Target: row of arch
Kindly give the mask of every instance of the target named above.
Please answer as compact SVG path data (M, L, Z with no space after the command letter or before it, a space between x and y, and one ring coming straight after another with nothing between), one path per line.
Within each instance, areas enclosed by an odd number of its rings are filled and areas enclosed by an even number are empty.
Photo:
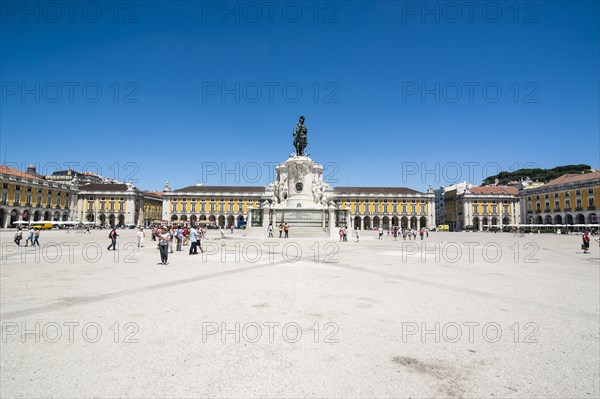
M543 217L539 215L533 219L533 224L546 224L550 225L554 224L556 225L571 224L593 224L598 223L598 219L595 213L589 214L587 219L583 214L577 214L574 218L571 214L567 214L563 219L562 215L555 215L553 218L550 214Z
M496 217L492 217L491 219L487 217L480 218L476 216L476 217L473 218L473 224L474 228L479 229L480 227L487 226L498 226L499 219ZM502 225L506 225L510 224L510 220L507 216L502 219Z
M12 226L17 221L58 221L68 221L69 213L64 211L62 214L58 211L50 212L52 211L44 211L44 212L37 210L31 213L29 209L26 209L21 212L17 209L13 209L10 211L4 208L0 208L0 228Z
M356 215L354 218L354 228L360 228L367 230L381 227L386 230L398 226L404 229L411 228L423 228L427 227L427 219L425 216L418 218L414 216L410 218L404 216L400 218L396 216L390 217L386 216L382 217L376 216L372 217L368 216L361 217Z
M110 215L102 214L98 215L97 221L94 214L90 213L86 215L86 222L94 222L98 221L102 225L108 225L112 226L117 225L121 225L121 226L125 224L125 215L121 214L116 215L114 214L108 214Z
M239 222L246 220L243 215L238 215L237 218L233 215L226 216L224 215L213 215L215 214L205 215L203 214L198 216L194 215L188 216L184 214L182 215L173 214L171 217L171 222L177 222L177 221L185 223L189 222L193 224L197 222L202 222L204 221L213 222L220 226L228 228L233 225L234 226L236 225L236 221Z

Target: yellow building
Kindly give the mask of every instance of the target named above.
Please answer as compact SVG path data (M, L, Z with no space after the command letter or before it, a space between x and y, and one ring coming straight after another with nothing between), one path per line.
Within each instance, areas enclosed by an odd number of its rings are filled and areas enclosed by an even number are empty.
M172 191L167 184L163 193L162 212L162 219L175 223L182 223L213 222L222 227L236 226L241 222L249 221L254 216L255 223L259 224L262 220L261 200L265 195L265 187L253 186L190 186Z
M81 221L93 222L105 226L123 226L127 225L148 226L153 221L161 218L163 204L161 196L156 193L142 191L131 184L113 183L94 183L79 187L77 193L77 219Z
M371 229L381 227L386 229L394 226L411 227L415 228L433 226L435 221L433 192L423 193L403 187L337 187L328 194L335 207L335 225L364 229ZM175 223L194 223L204 221L215 222L218 226L225 227L235 226L244 221L255 227L266 225L266 220L273 217L273 212L264 215L263 210L272 205L272 198L267 194L265 186L191 186L171 191L167 185L163 198L163 219Z
M523 223L530 224L561 225L585 225L598 224L598 215L596 207L600 200L600 171L583 174L565 174L539 187L521 191L521 203L523 211Z
M519 192L517 188L505 186L464 186L446 191L444 195L445 215L445 221L452 231L465 230L488 230L494 228L501 229L506 226L519 224L521 219L520 210Z
M431 228L435 226L435 208L433 191L429 189L427 194L403 187L336 187L333 191L333 200L340 211L346 211L348 220L343 223L349 227L367 230L381 227L386 230L393 227L416 228L427 227ZM342 221L338 218L336 225L341 225Z
M2 185L0 201L0 228L15 227L15 222L24 221L67 221L72 220L72 212L75 205L75 196L69 186L47 181L41 176L37 174L34 166L29 166L26 173L6 166L0 166L0 178Z

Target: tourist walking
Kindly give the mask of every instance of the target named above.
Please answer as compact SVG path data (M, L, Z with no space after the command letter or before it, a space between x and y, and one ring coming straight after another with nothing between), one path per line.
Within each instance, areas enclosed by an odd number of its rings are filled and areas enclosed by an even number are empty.
M586 254L589 253L590 239L589 235L588 235L587 231L583 231L585 232L582 235L582 240L583 242L581 248L585 251L582 253Z
M189 232L190 242L191 242L190 246L189 255L194 255L198 253L197 250L197 241L199 240L198 235L198 233L194 227L192 227Z
M34 234L33 244L32 244L35 248L36 244L38 247L40 246L39 241L40 231L39 229L35 229Z
M283 226L281 223L279 226L279 238L282 238Z
M355 242L359 242L360 238L360 236L359 229L355 229Z
M173 244L174 238L176 234L175 228L176 227L172 226L168 229L168 231L170 238L168 243L168 247L169 253L173 253Z
M143 228L140 228L138 232L136 233L137 239L137 243L138 247L142 247L144 246L143 243L144 242L145 234L143 230Z
M116 244L118 235L119 236L116 230L116 227L112 227L111 231L109 233L109 239L111 239L111 244L106 248L111 251L111 247L114 250L116 250Z
M285 222L284 229L284 238L289 238L289 225L286 223Z
M168 251L170 244L172 238L169 229L167 229L165 225L162 230L162 234L159 230L158 236L159 242L158 244L160 253L161 261L162 265L168 265Z
M348 241L348 226L344 226L343 231L343 241L346 242Z
M424 229L421 228L419 231L420 239L423 240L424 238L424 233L425 235Z
M342 227L344 226L340 227L339 234L339 240L341 243L344 239L344 227Z
M197 249L199 249L202 253L204 252L201 245L202 239L205 239L206 235L206 229L202 228L201 227L198 231L197 239L196 243Z
M378 239L381 240L384 233L383 228L380 226L378 229L379 235Z
M182 249L183 235L183 230L181 226L182 225L179 225L176 231L176 238L177 246L176 250L179 251L183 250Z
M19 227L16 232L14 237L14 241L17 246L20 246L20 241L22 240L23 234L22 230Z
M28 235L28 236L26 240L26 245L24 246L28 247L30 242L33 247L33 240L35 231L34 231L33 227L29 230Z
M269 238L273 238L273 227L272 222L270 222L267 229L268 236Z

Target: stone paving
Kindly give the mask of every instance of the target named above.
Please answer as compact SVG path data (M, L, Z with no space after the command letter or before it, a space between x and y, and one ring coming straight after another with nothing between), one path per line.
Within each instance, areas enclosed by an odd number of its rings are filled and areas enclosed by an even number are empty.
M14 231L0 231L0 318L2 323L0 397L112 398L197 397L493 397L497 398L600 397L600 285L598 244L594 241L589 255L581 253L579 236L493 234L489 233L432 233L424 241L396 241L386 235L379 241L372 232L362 232L360 242L310 239L284 239L243 236L241 231L204 242L205 255L189 256L187 247L170 255L168 266L161 265L155 242L149 240L138 250L134 230L120 230L118 251L106 251L108 230L86 234L62 231L41 232L41 248L16 248L12 242Z

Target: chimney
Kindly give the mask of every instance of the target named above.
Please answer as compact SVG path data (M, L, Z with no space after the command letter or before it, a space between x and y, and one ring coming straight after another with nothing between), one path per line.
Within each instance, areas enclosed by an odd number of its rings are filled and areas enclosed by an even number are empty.
M31 174L37 176L36 168L35 165L31 164L27 166L27 172L25 173Z

